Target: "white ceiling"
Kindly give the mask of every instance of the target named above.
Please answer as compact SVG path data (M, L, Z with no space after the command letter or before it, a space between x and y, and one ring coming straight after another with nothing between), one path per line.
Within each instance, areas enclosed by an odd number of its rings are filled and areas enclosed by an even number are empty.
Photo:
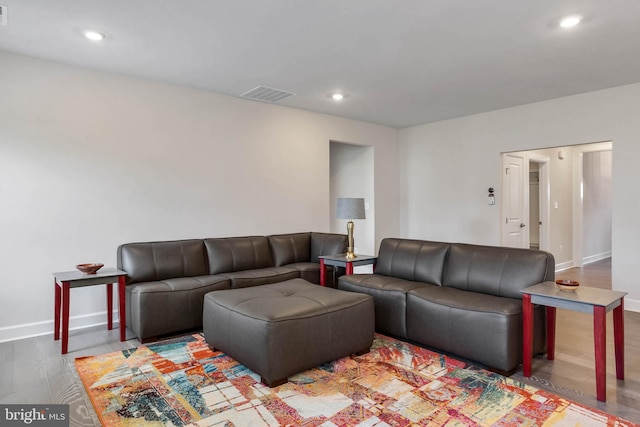
M640 81L640 0L209 0L0 0L8 9L8 26L0 26L0 50L91 68L194 87L237 97L259 84L298 94L277 104L397 127L404 127L627 84ZM568 31L557 26L560 17L578 13L585 18L579 26ZM101 43L90 42L81 35L89 27L107 35ZM327 97L334 91L343 91L349 96L339 103Z

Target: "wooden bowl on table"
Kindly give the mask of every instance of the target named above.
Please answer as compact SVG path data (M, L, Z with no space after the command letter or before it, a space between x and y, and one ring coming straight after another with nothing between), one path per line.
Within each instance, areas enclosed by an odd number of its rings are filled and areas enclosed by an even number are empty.
M76 265L76 268L80 271L85 274L96 274L98 270L104 266L104 264L98 263L86 263L84 264L80 264Z
M576 291L579 286L579 282L571 280L565 279L558 279L560 280L556 280L556 284L559 289L563 291Z

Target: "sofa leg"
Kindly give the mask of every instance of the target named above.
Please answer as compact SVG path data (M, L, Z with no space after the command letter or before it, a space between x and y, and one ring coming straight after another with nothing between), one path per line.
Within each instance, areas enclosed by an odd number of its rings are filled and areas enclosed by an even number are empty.
M367 349L364 349L355 353L356 356L361 356L370 352L370 348L365 348Z
M272 388L282 385L288 382L288 378L285 378L269 382L265 379L262 376L261 378L261 382L266 385Z
M491 372L493 372L506 377L509 377L515 373L516 373L518 368L515 368L508 371L505 371L500 369L489 367L486 368L486 369Z

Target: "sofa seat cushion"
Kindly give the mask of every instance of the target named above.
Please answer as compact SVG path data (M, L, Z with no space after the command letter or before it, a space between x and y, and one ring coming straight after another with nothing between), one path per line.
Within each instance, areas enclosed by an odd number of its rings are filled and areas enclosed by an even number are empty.
M205 276L187 277L131 284L126 287L127 326L132 330L141 341L151 337L193 329L199 329L202 325L202 312L204 295L212 291L231 288L231 282L226 276Z
M296 263L284 265L285 267L297 270L300 275L300 278L317 285L320 285L320 265L316 262L296 262ZM334 281L334 275L335 269L329 265L326 268L327 275L326 286L333 288L337 287L337 279Z
M407 338L406 319L406 293L414 289L425 287L433 287L434 285L377 274L358 274L341 276L338 281L338 289L347 291L363 293L373 296L375 308L375 323L377 331L402 338Z
M231 282L231 288L242 288L262 285L280 282L300 277L300 273L297 269L286 267L271 267L269 268L265 268L248 270L224 273L224 276L229 278Z
M187 291L213 285L222 284L226 283L228 288L230 288L230 280L226 276L220 275L207 275L205 276L176 278L150 282L144 282L128 285L126 289L129 292L143 292L141 293L158 292Z
M407 294L407 336L410 340L479 362L493 368L508 372L516 368L521 360L522 344L522 302L518 300L445 287L430 286L411 290ZM543 338L537 340L537 352L542 350ZM539 307L537 315L544 315Z

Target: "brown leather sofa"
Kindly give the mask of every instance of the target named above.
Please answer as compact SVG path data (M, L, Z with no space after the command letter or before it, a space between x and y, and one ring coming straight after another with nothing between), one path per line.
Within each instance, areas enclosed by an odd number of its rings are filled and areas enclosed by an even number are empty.
M339 234L307 232L280 235L198 239L171 241L128 243L118 246L117 263L119 269L127 272L126 307L127 325L142 342L160 336L202 328L204 295L209 292L223 289L240 288L280 282L295 278L301 278L318 285L320 268L318 256L346 252L347 236ZM337 287L337 276L343 272L328 267L328 286Z
M520 290L541 282L554 280L554 256L545 251L391 238L381 241L377 263L373 274L358 274L339 277L338 289L369 294L374 298L376 330L380 332L479 362L502 373L513 373L522 359L522 304ZM545 348L545 313L543 307L537 306L534 312L534 353L544 352Z

